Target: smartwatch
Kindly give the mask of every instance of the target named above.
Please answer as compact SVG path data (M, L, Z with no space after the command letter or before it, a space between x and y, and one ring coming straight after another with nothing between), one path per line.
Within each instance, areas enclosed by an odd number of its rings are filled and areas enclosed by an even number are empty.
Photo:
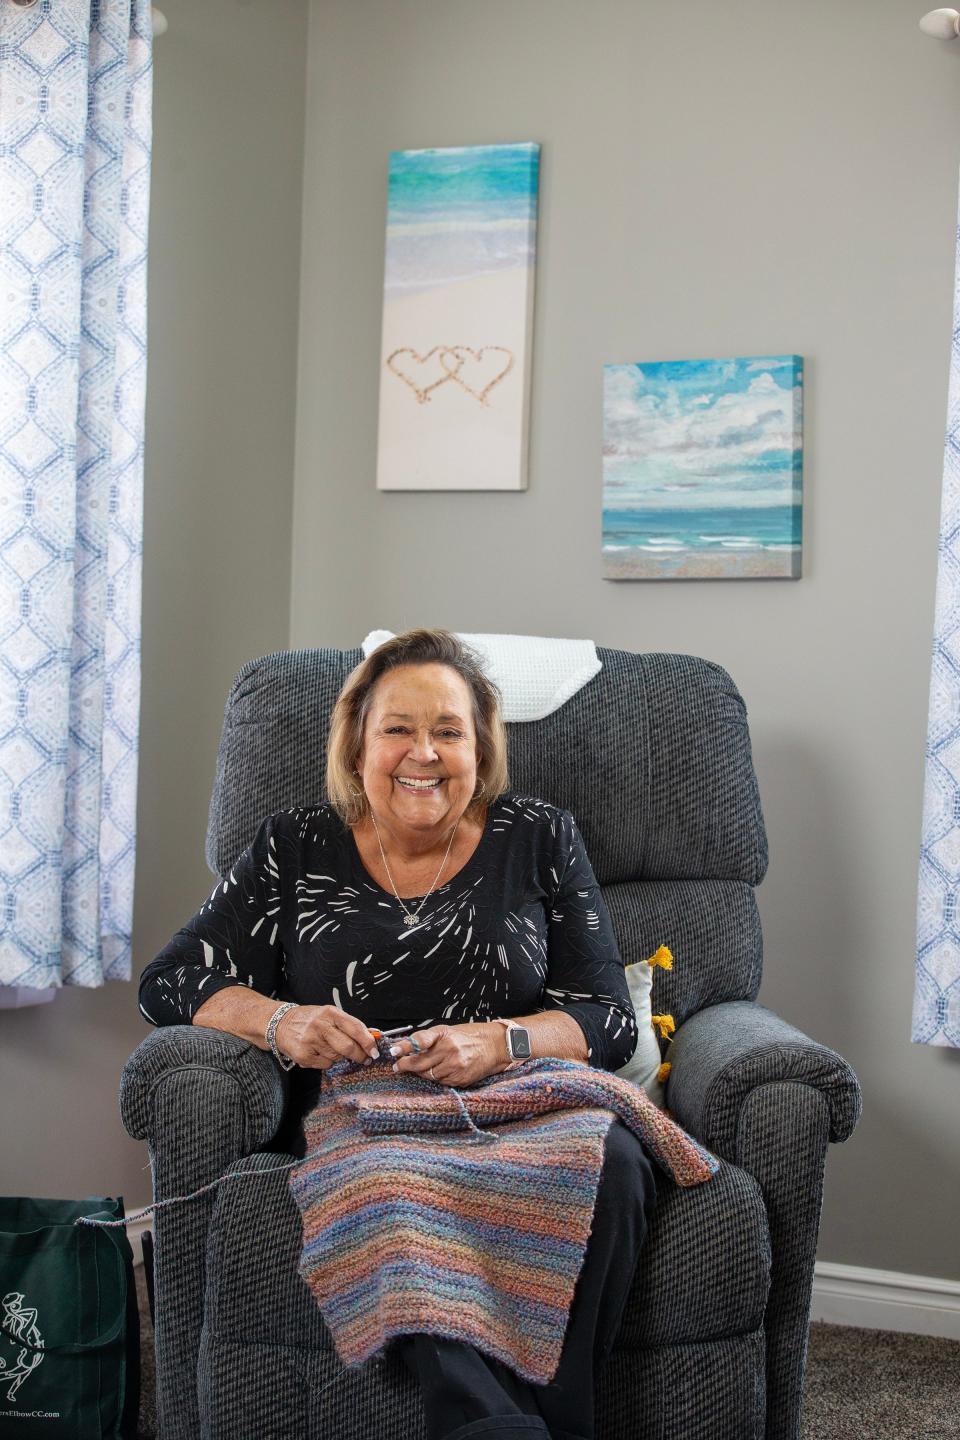
M532 1057L532 1050L529 1030L517 1024L512 1020L501 1017L495 1017L492 1023L501 1023L506 1029L506 1039L508 1052L511 1058L511 1065L507 1068L515 1068L523 1061Z

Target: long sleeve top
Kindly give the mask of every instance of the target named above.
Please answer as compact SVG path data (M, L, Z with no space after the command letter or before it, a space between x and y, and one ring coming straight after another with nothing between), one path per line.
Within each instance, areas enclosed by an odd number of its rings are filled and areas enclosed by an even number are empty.
M490 805L479 845L460 871L426 898L415 925L407 926L397 897L377 885L362 863L351 831L328 805L291 809L266 816L248 847L199 910L144 970L140 983L140 1010L155 1025L190 1023L195 1012L217 989L243 984L267 996L311 1005L334 1004L376 1028L465 1023L563 1008L583 1029L591 1065L616 1071L632 1056L637 1037L636 1021L609 915L571 813L542 801L506 793ZM406 911L416 911L420 897L405 899Z

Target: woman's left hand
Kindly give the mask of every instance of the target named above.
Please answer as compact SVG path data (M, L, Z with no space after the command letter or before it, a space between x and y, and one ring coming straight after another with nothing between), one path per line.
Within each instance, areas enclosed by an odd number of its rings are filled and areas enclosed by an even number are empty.
M416 1073L449 1086L469 1086L488 1076L506 1068L504 1030L501 1026L485 1022L454 1025L444 1024L416 1031L413 1037L403 1037L393 1042L397 1052L393 1068L399 1073ZM421 1052L416 1054L410 1040L415 1038Z

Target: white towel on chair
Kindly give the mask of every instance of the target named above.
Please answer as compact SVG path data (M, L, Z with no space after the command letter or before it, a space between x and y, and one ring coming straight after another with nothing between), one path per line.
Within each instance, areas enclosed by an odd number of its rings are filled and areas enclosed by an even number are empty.
M594 641L500 634L462 634L458 637L480 656L486 673L499 687L503 700L503 716L506 721L532 721L541 719L557 710L602 669ZM389 630L374 630L367 635L361 646L365 657L394 635Z

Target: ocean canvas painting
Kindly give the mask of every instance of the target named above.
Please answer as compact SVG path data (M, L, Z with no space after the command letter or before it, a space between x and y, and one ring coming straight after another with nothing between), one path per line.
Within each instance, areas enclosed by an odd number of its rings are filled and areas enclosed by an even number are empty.
M379 408L377 487L383 490L517 490L526 488L530 375L540 146L533 143L397 151L390 155Z
M801 573L802 521L802 356L778 356L608 365L604 366L603 422L603 577L609 579L797 579Z

